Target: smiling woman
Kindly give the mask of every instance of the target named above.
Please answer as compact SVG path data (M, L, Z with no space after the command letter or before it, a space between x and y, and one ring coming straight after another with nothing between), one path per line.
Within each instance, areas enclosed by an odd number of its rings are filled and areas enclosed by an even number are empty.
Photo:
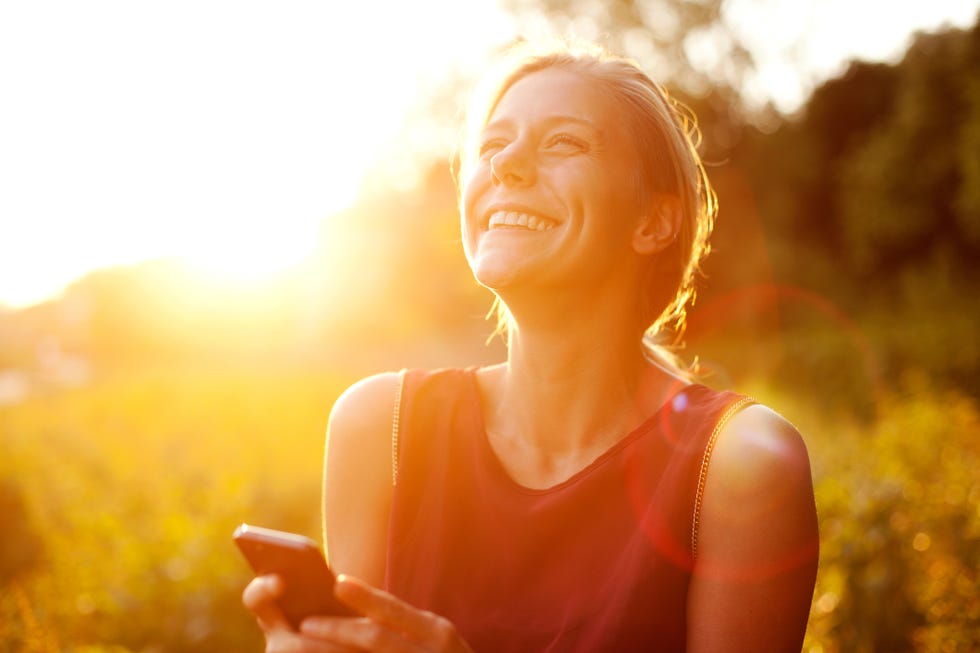
M289 588L274 576L259 576L245 591L244 600L266 634L268 651L616 651L713 652L800 651L816 572L818 538L809 462L801 435L776 413L736 393L703 386L659 347L683 321L699 262L706 251L716 205L690 133L687 113L633 63L591 47L556 46L540 51L529 43L516 50L471 113L472 128L461 158L460 199L462 242L474 277L495 294L505 317L507 359L494 366L378 374L355 384L339 398L330 415L325 462L323 510L326 553L339 576L334 593L362 617L311 616L294 630L275 603Z
M620 182L631 177L638 163L627 128L616 117L619 110L610 97L595 92L595 86L578 74L554 68L533 73L515 82L496 106L479 140L477 160L467 163L463 205L463 244L478 282L494 290L512 312L521 301L537 302L537 292L566 293L565 302L577 304L587 284L623 284L623 291L635 297L639 290L627 287L641 261L621 254L630 239L647 238L656 232L665 236L642 243L645 252L652 253L668 244L677 224L653 225L640 234L631 234L625 224L642 211L637 192L624 192ZM541 231L501 224L501 217L516 214L525 220L553 227Z

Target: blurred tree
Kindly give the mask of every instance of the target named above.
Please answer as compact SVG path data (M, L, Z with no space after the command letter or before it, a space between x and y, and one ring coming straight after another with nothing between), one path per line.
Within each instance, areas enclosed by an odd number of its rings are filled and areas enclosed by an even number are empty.
M980 193L973 182L980 174L977 152L980 113L980 26L969 31L951 30L936 34L920 34L899 65L853 63L845 76L829 81L813 92L800 120L788 122L772 135L753 133L738 155L739 163L749 170L765 222L774 235L813 250L855 281L885 281L899 277L903 270L945 258L967 275L976 274L980 240ZM809 277L808 281L840 296L845 285ZM794 266L786 272L799 278L801 270ZM863 288L858 296L863 303L868 296Z
M657 79L677 88L689 95L701 96L711 91L721 92L731 98L746 74L755 64L752 53L726 19L724 12L725 0L613 0L606 2L591 0L506 0L504 4L517 18L520 23L532 29L537 25L547 26L559 32L602 42L611 49L636 59ZM709 59L719 65L708 65L699 59Z
M845 75L816 89L799 117L787 122L771 135L747 128L731 162L748 176L769 241L774 277L824 295L858 320L888 377L911 367L929 371L938 380L975 390L980 379L980 350L975 335L980 329L980 306L962 299L973 295L980 276L980 101L980 26L970 29L918 35L903 60L895 65L853 63ZM854 354L815 352L809 356L826 368L845 366L834 359ZM794 374L794 381L826 382L826 377L803 365ZM798 319L801 313L782 311L783 320Z
M732 155L733 167L744 171L753 190L758 212L772 245L769 254L777 275L782 281L818 289L842 302L838 254L844 246L840 216L839 195L834 190L840 167L853 150L863 142L893 104L898 80L898 71L891 65L853 62L844 75L826 82L815 91L805 106L801 117L787 121L771 134L750 128L743 130L743 139ZM723 210L730 208L723 202Z
M894 271L941 257L950 257L966 272L975 274L980 268L980 207L974 205L975 190L967 184L980 156L970 129L980 121L980 24L971 31L952 31L931 35L920 35L898 68L899 86L893 104L865 140L849 154L840 169L837 192L841 203L842 235L856 273L891 275Z

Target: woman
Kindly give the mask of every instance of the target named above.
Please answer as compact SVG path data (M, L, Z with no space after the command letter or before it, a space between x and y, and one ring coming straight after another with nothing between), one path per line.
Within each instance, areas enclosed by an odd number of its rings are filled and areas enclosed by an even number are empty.
M566 48L544 53L520 52L490 84L490 93L469 116L471 131L461 158L461 221L465 252L476 279L496 294L507 337L508 361L493 367L377 375L355 384L338 400L331 414L325 470L324 523L328 558L342 575L335 594L366 616L360 619L315 617L292 632L273 603L282 586L273 576L253 580L243 597L266 634L268 651L800 651L817 564L817 528L808 458L800 434L777 414L736 394L695 385L654 342L681 327L699 262L706 251L716 206L680 107L631 63L596 51Z

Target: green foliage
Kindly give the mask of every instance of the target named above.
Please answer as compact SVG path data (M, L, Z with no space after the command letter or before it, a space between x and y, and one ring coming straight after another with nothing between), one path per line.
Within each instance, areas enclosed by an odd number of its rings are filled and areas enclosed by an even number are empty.
M909 375L903 382L903 391L881 397L877 418L870 423L854 422L784 396L773 398L799 426L807 438L814 468L817 503L821 530L821 562L805 650L822 652L973 651L980 643L980 521L980 409L976 401L956 392L937 392L923 376ZM769 397L764 388L759 396Z
M6 455L0 462L6 489L17 487L25 509L18 529L5 532L6 544L19 537L38 549L39 561L8 581L0 595L0 640L12 650L131 651L190 652L261 649L259 632L238 601L250 574L229 540L234 526L244 520L318 536L321 436L329 405L347 381L314 375L266 372L184 373L135 374L85 389L40 398L0 411L0 434ZM821 527L821 563L805 651L829 653L860 651L969 651L980 642L980 577L980 406L960 393L936 389L924 376L910 375L898 393L882 393L873 419L855 420L831 396L790 394L764 382L743 384L746 391L779 409L805 433L812 459Z
M980 227L980 211L971 211L966 184L978 150L965 157L961 145L980 112L972 93L980 78L980 30L920 36L898 69L898 94L863 142L856 146L839 171L841 222L848 250L859 270L891 269L920 259L944 244L963 250L959 257L965 259L980 253L976 233Z
M0 479L0 533L4 533L4 545L0 552L0 586L15 582L18 578L24 576L37 565L41 550L41 540L29 522L23 497L17 484L11 479Z
M980 78L965 80L962 91L966 116L960 128L959 140L957 150L957 168L961 176L961 180L958 193L954 200L959 230L974 248L980 247L980 157L978 153L980 149ZM980 52L980 41L975 46ZM972 65L980 65L980 61L975 61ZM980 59L980 54L975 58Z
M801 390L833 387L867 414L867 358L881 379L893 379L909 368L926 371L937 383L974 392L980 383L980 361L976 335L980 330L980 304L972 300L980 279L980 190L980 27L919 35L903 60L896 65L854 63L844 76L827 82L813 93L802 116L769 135L747 129L733 156L733 168L746 174L756 204L746 203L718 188L722 210L719 225L728 219L742 229L758 220L765 234L771 270L756 283L778 283L818 297L845 315L861 345L842 347L827 340L826 331L790 302L779 301L779 328L758 332L761 339L778 339L782 350L774 354L769 367L775 378ZM715 269L714 278L729 278L724 269Z
M37 543L42 560L10 581L0 593L0 640L11 650L46 641L47 650L207 651L260 650L259 632L240 604L240 593L251 574L230 541L234 526L243 521L296 531L318 538L322 437L329 407L344 383L335 378L267 372L261 373L147 373L110 380L90 388L36 399L0 410L0 436L5 454L0 460L0 476L24 498L27 527L4 531L5 547Z
M980 112L980 25L971 29L919 35L904 59L896 66L855 63L845 76L828 82L814 92L800 121L787 123L773 136L749 133L736 158L748 173L759 198L760 216L775 240L775 249L797 254L784 259L776 258L780 276L820 290L841 301L866 303L868 282L880 285L873 294L879 298L891 292L907 270L919 275L936 265L949 264L967 287L978 278L980 206L977 193L980 170L977 153ZM800 265L800 247L810 260L829 260L834 266Z

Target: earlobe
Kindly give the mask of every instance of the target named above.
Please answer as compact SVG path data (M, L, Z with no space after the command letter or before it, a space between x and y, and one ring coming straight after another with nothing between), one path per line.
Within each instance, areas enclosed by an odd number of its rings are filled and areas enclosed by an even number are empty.
M676 240L681 224L681 209L679 199L672 195L657 196L651 207L651 211L639 219L633 234L633 247L636 252L642 255L654 254L666 248Z

